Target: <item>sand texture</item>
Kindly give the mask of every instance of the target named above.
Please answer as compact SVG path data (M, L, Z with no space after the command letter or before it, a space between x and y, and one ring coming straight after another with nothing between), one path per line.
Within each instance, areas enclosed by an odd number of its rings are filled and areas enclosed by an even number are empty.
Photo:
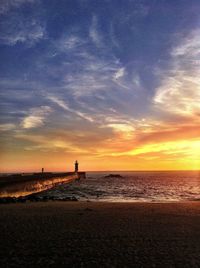
M2 268L7 267L139 267L189 267L200 268L200 202L174 203L104 203L82 202L33 202L22 204L9 204L0 206L0 263Z

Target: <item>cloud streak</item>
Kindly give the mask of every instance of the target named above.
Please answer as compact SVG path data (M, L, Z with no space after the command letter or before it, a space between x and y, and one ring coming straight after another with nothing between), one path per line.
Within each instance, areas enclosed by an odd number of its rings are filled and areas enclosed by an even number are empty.
M19 8L21 5L26 4L33 3L37 0L1 0L0 9L0 14L4 14L11 10L12 9Z
M200 48L200 40L199 36L200 32L195 30L182 40L180 45L176 46L172 51L171 55L172 55L171 63L168 70L164 71L162 80L161 85L157 88L156 93L154 100L158 108L163 110L182 115L189 115L194 116L200 114Z
M0 23L0 29L1 33L0 38L0 44L11 46L15 46L17 44L24 44L29 47L33 46L38 42L45 38L46 38L46 32L44 20L41 17L40 12L36 12L37 5L34 4L38 1L32 0L12 0L4 1L0 5L0 13L2 13L2 17ZM20 12L22 7L29 8L29 12Z
M94 121L92 117L84 113L71 108L62 100L57 97L53 96L49 96L48 99L55 103L66 111L70 112L71 113L76 115L77 116L90 122L93 122Z
M29 114L22 120L21 125L24 129L28 129L40 127L43 125L44 125L46 117L52 112L52 109L48 106L43 106L39 107L30 109Z
M93 43L99 48L103 46L102 36L100 34L98 28L98 20L96 15L93 15L92 20L91 27L90 25L89 31L89 35Z
M4 124L0 124L0 131L4 132L5 131L9 131L15 129L16 126L14 124L10 123L6 123Z

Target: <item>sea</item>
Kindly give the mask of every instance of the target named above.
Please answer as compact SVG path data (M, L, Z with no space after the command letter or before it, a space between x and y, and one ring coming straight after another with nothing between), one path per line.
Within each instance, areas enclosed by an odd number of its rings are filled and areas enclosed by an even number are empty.
M62 184L37 194L39 196L44 197L44 196L62 200L68 197L75 197L81 201L127 202L168 202L191 201L200 201L200 171L145 171L121 172L87 172L86 178L66 184Z

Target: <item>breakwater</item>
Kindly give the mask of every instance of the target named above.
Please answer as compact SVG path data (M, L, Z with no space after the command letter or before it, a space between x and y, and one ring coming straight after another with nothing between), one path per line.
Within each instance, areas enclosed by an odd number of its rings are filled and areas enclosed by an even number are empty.
M14 197L16 198L26 196L46 190L51 188L59 184L67 183L84 178L85 178L85 172L81 172L73 173L75 172L61 173L57 173L45 172L47 173L42 173L22 174L18 174L0 177L0 198L7 197Z

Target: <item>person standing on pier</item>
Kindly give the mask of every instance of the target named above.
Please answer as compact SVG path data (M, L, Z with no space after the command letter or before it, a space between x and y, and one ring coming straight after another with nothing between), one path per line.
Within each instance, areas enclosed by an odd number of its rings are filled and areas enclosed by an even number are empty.
M75 164L75 173L79 172L78 171L78 161L76 159Z

